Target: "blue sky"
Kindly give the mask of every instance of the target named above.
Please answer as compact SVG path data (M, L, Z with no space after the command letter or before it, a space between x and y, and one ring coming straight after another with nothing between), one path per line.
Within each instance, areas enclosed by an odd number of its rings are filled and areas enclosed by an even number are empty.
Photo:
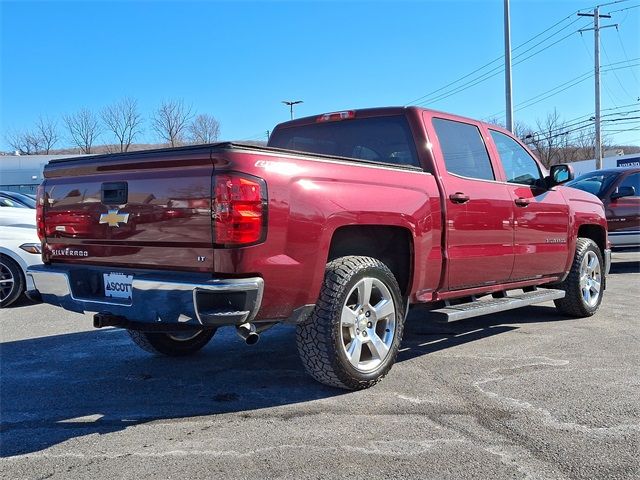
M349 1L172 2L168 1L63 2L1 1L1 98L0 149L9 150L4 137L8 130L30 128L40 114L57 118L84 107L96 110L127 95L136 99L147 117L163 99L182 98L198 112L214 114L220 122L222 139L264 139L263 132L289 117L281 99L302 99L295 114L303 116L342 109L405 104L446 85L503 54L503 0L477 1ZM587 17L576 21L575 11L594 7L592 1L511 1L512 43L515 47L560 21L557 27L513 53L520 53L556 31L560 32L519 59L524 58L569 34L563 41L514 66L513 79L515 105L593 70L593 32L568 34L591 21ZM620 62L615 67L640 63L626 61L640 57L640 7L640 0L629 0L602 7L603 12L626 9L613 14L614 18L601 22L621 24L619 29L602 30L602 65ZM480 119L504 114L504 76L500 74L480 84L427 106ZM567 122L593 113L594 79L589 78L563 92L516 112L515 118L531 124L556 108ZM640 108L640 66L603 73L602 108L611 114ZM640 145L640 129L615 134L616 141ZM620 130L640 127L636 119L604 128ZM159 141L148 126L139 141Z

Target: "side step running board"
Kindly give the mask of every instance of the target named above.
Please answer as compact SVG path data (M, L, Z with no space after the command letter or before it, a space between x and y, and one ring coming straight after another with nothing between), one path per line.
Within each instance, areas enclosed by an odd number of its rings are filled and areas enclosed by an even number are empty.
M495 313L562 298L565 296L565 291L554 289L543 289L533 291L501 298L486 300L478 300L467 303L447 306L439 309L433 310L429 312L429 319L437 322L448 323L469 318Z

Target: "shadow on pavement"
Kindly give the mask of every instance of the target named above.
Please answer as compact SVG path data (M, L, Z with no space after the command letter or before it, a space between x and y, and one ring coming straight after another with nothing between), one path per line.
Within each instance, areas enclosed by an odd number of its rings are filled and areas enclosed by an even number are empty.
M253 347L246 347L231 329L222 329L200 354L185 358L168 358L147 354L134 345L125 331L112 329L67 334L3 343L0 347L0 456L4 457L38 451L72 438L93 433L103 434L123 429L128 426L161 419L179 418L230 412L241 412L320 399L345 393L319 384L307 376L297 358L295 349L294 330L290 327L277 327L263 334L261 342Z
M112 329L67 334L3 343L0 347L0 456L5 457L36 452L73 438L91 434L104 434L124 429L128 426L159 420L237 412L249 416L252 410L293 404L348 394L344 391L323 386L307 376L296 355L294 327L281 325L266 332L255 347L246 347L231 329L222 329L199 355L185 358L153 357L134 346L125 331ZM551 307L529 307L514 314L510 312L468 320L445 326L427 325L424 310L416 309L410 315L398 362L447 348L516 329L514 325L533 322L566 320Z
M35 302L34 302L29 299L23 293L14 303L7 307L3 308L9 310L11 309L30 306L35 305Z
M640 273L640 262L636 261L615 261L611 263L610 274L617 274L636 273Z
M408 317L402 347L397 360L399 362L463 344L518 329L517 324L566 321L575 319L560 315L554 307L535 305L515 310L477 317L448 324L441 324L425 321L428 317L428 309L419 307L414 308Z

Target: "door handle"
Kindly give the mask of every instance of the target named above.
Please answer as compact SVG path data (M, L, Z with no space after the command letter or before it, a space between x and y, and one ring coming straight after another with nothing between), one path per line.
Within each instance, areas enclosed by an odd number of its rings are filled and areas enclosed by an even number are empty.
M461 192L456 192L456 193L449 195L450 200L454 203L462 204L468 202L470 198L468 196Z
M529 199L524 198L520 197L520 198L515 199L515 204L520 207L526 207L529 205L530 201Z

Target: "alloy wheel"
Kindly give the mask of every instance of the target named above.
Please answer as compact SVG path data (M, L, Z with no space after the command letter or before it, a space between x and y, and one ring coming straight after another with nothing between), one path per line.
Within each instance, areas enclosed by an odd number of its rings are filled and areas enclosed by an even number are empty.
M10 269L4 263L0 263L0 302L4 303L11 294L15 283L15 279Z
M600 262L596 253L592 251L588 251L582 261L579 274L581 295L584 302L587 306L592 307L596 305L599 299L601 287L602 279Z
M342 311L340 322L341 338L344 351L348 360L354 368L361 372L371 372L380 366L389 354L394 338L396 326L396 308L390 291L383 282L375 278L365 277L355 284L349 293Z

